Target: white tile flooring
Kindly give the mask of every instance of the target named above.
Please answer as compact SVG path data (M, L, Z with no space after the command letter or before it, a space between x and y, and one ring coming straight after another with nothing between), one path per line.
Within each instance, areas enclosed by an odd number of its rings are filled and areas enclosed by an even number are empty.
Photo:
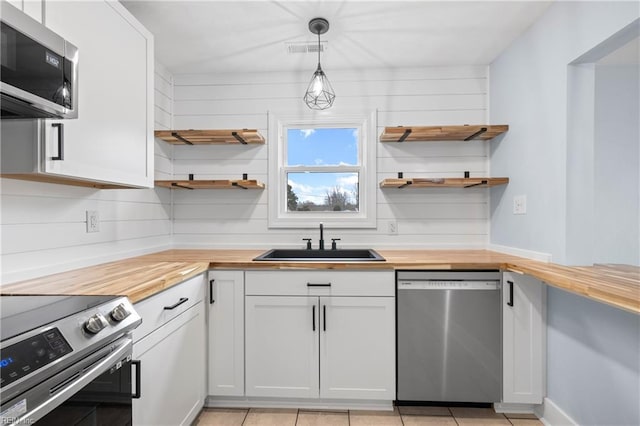
M496 413L489 408L445 407L410 407L398 407L392 411L320 411L297 409L224 409L204 409L194 424L198 426L303 426L419 426L424 425L479 426L508 425L519 426L539 426L543 424L533 415L505 415Z

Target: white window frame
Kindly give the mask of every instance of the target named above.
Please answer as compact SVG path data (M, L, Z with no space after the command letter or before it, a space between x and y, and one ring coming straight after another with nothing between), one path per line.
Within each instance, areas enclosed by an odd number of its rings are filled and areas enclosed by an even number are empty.
M280 115L270 114L269 123L269 162L268 185L269 207L269 228L316 228L321 221L326 227L337 228L376 228L376 113L362 114L333 116L325 113L321 115ZM295 172L295 167L286 166L286 133L288 129L324 128L358 128L360 143L358 152L360 165L352 168L345 166L339 168L319 167L317 171L332 172L359 172L359 212L287 212L287 172ZM309 170L311 166L304 169Z

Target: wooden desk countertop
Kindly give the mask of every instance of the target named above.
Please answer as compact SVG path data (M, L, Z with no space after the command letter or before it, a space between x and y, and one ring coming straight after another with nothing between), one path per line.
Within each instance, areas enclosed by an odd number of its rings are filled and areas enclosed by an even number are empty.
M635 313L640 313L640 268L627 265L597 265L589 267L571 267L536 261L501 253L484 250L377 250L387 262L297 262L255 261L251 260L266 250L234 250L174 249L61 273L36 279L5 285L0 290L1 294L103 294L126 295L135 303L211 268L218 269L330 269L336 270L415 269L445 270L466 269L498 269L531 275L552 286Z

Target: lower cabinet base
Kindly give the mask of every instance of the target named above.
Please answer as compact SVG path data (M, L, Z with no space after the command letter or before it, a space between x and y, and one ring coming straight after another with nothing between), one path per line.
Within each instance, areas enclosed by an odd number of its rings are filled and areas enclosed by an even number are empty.
M368 410L389 411L393 411L393 401L375 400L321 399L287 398L245 397L232 397L210 396L206 398L205 407L212 408L220 407L233 408L285 408L337 410Z
M493 403L494 410L498 413L511 414L535 414L535 412L541 405L530 404L516 403Z

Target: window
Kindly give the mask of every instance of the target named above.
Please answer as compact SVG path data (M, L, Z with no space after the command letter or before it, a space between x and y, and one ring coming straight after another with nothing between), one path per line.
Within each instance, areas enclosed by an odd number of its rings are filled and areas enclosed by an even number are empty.
M269 226L298 228L316 227L320 221L331 227L375 227L375 151L372 146L370 123L374 120L361 118L281 119L270 126L275 133L269 139L278 143L270 143L269 204Z

